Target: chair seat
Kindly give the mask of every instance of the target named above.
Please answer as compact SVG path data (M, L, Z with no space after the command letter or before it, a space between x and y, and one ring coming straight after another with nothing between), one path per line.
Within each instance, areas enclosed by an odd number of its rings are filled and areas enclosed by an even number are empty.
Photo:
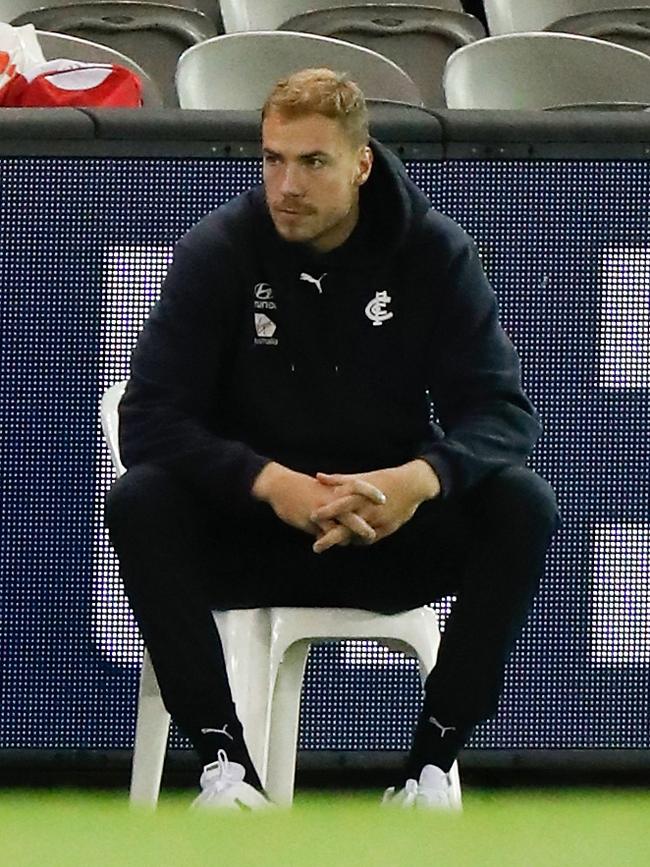
M549 28L561 19L582 14L605 12L650 6L649 0L484 0L490 34L494 36L511 33L541 31Z
M388 4L376 3L348 4L344 7L310 11L291 18L282 24L281 30L305 32L353 43L384 55L405 71L416 84L427 108L445 107L442 80L446 62L452 53L463 46L485 37L485 30L477 19L460 11L436 8L419 4Z
M397 65L382 55L357 45L310 34L281 31L261 31L236 33L212 38L188 49L179 58L176 71L176 83L180 107L189 109L230 110L260 110L274 81L301 69L319 66L345 70L362 88L367 97L389 99L422 106L421 94L411 78ZM255 57L255 64L249 64L250 57ZM246 68L246 74L242 76L242 68Z
M428 608L419 608L395 614L386 615L364 609L279 607L271 609L272 627L277 633L276 641L281 635L288 644L292 640L308 637L314 640L323 639L365 639L400 638L406 635L413 636L413 630L423 628L437 628L437 617L434 611Z
M346 7L353 0L219 0L226 33L254 30L278 30L288 19L306 12ZM429 6L461 12L463 8L460 0L427 0L419 5ZM381 5L391 5L395 0L374 0Z
M645 103L650 92L650 58L640 52L597 39L561 33L544 32L517 34L487 38L458 49L448 60L445 72L444 85L448 108L469 109L545 109L556 105L628 102ZM599 74L607 68L607 75Z

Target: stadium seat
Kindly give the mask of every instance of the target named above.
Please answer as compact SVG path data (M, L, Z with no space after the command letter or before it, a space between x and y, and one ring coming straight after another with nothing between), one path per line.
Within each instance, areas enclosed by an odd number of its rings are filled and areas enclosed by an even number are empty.
M444 77L444 88L448 108L485 109L549 109L557 106L617 104L623 102L650 105L650 58L639 52L599 40L559 33L528 33L486 38L460 49L449 58Z
M434 665L440 639L437 616L431 608L423 607L393 615L385 615L354 608L273 608L213 612L223 646L231 687L252 759L270 798L277 804L290 805L293 797L301 690L306 662L311 644L315 642L348 640L379 641L393 651L400 651L416 657L422 683ZM130 795L131 804L155 806L158 799L170 720L163 703L149 655L145 648L140 683ZM119 453L118 426L118 405L127 383L120 382L108 389L101 399L101 425L117 475L125 472ZM460 808L461 794L458 765L454 763L451 774L456 805Z
M317 10L344 7L353 4L354 0L221 0L220 4L226 33L230 33L253 30L272 30L277 29L290 18L303 13ZM424 0L420 5L462 12L461 0ZM375 0L375 3L382 3L395 2L395 0Z
M179 58L176 77L179 105L189 109L241 109L256 110L261 108L272 84L281 77L306 67L325 66L346 71L362 88L368 98L387 99L421 106L423 102L420 92L408 75L393 62L373 51L337 40L312 35L274 31L229 34L214 38L189 49Z
M95 62L119 64L133 71L139 76L142 87L142 100L144 108L157 108L163 105L161 94L149 75L130 58L111 48L86 40L64 34L37 31L38 40L46 60L52 60L60 58L86 62Z
M17 19L22 18L33 11L48 8L78 5L79 0L0 0L0 22L15 23ZM218 0L174 0L168 4L161 0L150 0L159 5L169 5L200 12L213 20L219 32L223 32L223 27ZM112 2L112 0L82 0L82 2L100 5L105 2ZM33 23L26 16L23 23ZM130 2L130 0L122 0L122 2Z
M546 30L554 32L566 32L606 40L650 55L650 1L646 7L640 5L630 9L616 9L573 15L562 19L548 26Z
M42 7L42 0L0 0L0 22L7 23L12 23L21 16L34 10Z
M554 23L571 16L609 10L618 10L650 6L650 0L484 0L490 36L496 36L511 33L541 31L550 28Z
M27 13L14 20L14 24L32 23L40 30L66 33L106 45L129 57L145 70L160 89L165 105L178 106L174 78L177 60L185 49L218 34L217 24L203 12L193 6L193 0L185 8L180 1L175 5L138 0L101 0L101 2L79 2L62 5L50 5Z
M417 86L428 108L445 107L442 79L447 58L457 49L485 36L485 30L477 19L465 13L415 5L370 3L309 12L293 17L283 24L281 29L315 34L340 39L369 48L391 59L407 72Z

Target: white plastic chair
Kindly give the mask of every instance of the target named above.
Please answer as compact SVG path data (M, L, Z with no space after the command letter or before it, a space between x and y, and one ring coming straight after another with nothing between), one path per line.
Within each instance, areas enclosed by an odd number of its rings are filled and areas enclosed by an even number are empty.
M650 0L647 6L638 6L628 9L616 9L579 14L563 18L546 27L547 31L571 33L609 41L650 55Z
M403 69L417 85L427 108L445 107L442 87L442 79L447 58L459 48L486 36L483 26L475 17L460 12L412 4L355 3L345 7L311 11L289 19L280 29L316 34L347 41L375 51L391 59Z
M545 30L559 20L570 16L599 11L650 6L650 0L484 0L484 4L490 35L495 36L511 33L539 31Z
M650 103L650 57L640 52L596 39L557 33L528 33L486 38L460 49L448 59L443 84L448 107L472 109L541 109L576 104Z
M231 34L210 39L185 51L177 61L176 84L180 106L187 109L260 110L272 86L282 77L307 67L328 67L346 72L360 85L367 97L405 102L421 106L422 98L417 87L405 72L394 63L376 52L334 39L290 32L264 31Z
M291 805L293 798L301 690L306 662L312 642L349 639L382 641L392 649L416 656L422 683L435 664L440 638L437 616L431 608L423 607L393 615L384 615L357 609L276 607L267 609L233 610L213 613L223 646L229 680L249 752L269 796L276 804ZM158 799L169 728L170 718L164 706L149 655L145 648L140 681L130 794L130 803L155 806ZM101 425L117 475L126 471L120 459L118 435L118 408L126 383L120 382L108 389L101 399ZM450 772L455 804L460 809L461 793L458 766L455 762Z
M343 7L349 5L348 0L220 0L221 11L226 33L256 30L276 30L291 17L310 11ZM424 0L420 5L462 12L462 0ZM396 0L374 0L374 2L384 4Z

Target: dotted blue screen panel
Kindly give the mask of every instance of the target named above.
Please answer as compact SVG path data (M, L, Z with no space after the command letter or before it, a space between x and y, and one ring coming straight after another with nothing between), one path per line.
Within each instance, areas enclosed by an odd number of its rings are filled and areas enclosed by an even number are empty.
M0 158L0 298L2 325L0 394L2 498L0 593L3 667L0 724L0 748L129 748L133 739L136 686L142 646L120 587L118 568L102 526L101 508L113 474L99 428L98 403L103 389L128 375L129 355L138 331L159 291L174 241L203 214L261 179L257 160L75 158ZM474 237L499 297L502 319L522 357L525 384L547 427L532 465L556 487L563 517L531 619L511 660L499 715L478 729L471 744L479 748L648 748L650 641L649 520L650 246L647 200L650 168L642 162L430 162L411 162L407 168L435 206L461 223ZM310 658L303 702L301 745L304 749L386 750L407 748L420 695L415 663L370 641L317 647ZM438 604L443 621L451 600Z

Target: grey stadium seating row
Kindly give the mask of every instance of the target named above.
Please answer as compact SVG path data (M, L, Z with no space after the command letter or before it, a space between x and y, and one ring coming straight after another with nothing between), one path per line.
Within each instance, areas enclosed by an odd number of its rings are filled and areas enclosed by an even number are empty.
M167 3L133 0L0 0L0 19L16 24L33 23L42 34L45 57L66 56L76 59L112 60L134 68L144 80L144 106L158 105L213 109L257 109L273 80L300 67L322 65L344 69L359 81L369 97L393 100L432 108L645 108L650 105L650 0L484 0L490 36L478 18L464 11L460 0L435 0L429 3L347 2L343 0L178 0Z

